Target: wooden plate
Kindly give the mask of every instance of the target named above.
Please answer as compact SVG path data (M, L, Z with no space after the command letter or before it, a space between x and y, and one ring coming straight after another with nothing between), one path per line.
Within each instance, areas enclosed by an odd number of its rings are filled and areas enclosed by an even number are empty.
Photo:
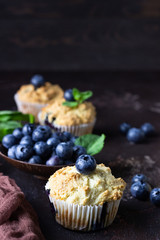
M36 176L36 177L45 178L45 179L52 175L54 172L63 167L66 167L66 165L48 166L41 164L31 164L26 162L13 159L8 157L7 155L7 151L0 143L0 157L1 157L11 164L15 167L25 172L30 173ZM70 164L71 166L75 164Z

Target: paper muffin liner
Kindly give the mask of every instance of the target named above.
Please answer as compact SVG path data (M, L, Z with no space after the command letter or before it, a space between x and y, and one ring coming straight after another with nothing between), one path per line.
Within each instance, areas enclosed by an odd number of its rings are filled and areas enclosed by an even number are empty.
M22 101L18 98L18 94L15 94L14 97L14 99L16 103L18 111L23 112L21 113L27 114L29 113L34 115L35 117L35 121L38 122L38 114L41 110L41 109L47 105L47 104L31 103Z
M92 122L87 124L83 124L72 126L64 126L53 123L51 125L48 121L48 123L49 124L45 123L45 121L41 119L41 111L38 115L38 119L40 124L45 125L45 124L49 125L53 130L53 131L62 132L66 131L71 133L72 134L76 136L81 136L87 134L92 133L96 120L96 119Z
M114 220L118 210L119 204L121 199L115 201L107 202L102 205L89 206L85 206L74 204L68 203L62 200L57 200L53 198L48 194L50 200L51 206L53 206L55 211L55 215L56 221L64 227L73 230L88 231L100 229L104 228L110 225L113 221Z

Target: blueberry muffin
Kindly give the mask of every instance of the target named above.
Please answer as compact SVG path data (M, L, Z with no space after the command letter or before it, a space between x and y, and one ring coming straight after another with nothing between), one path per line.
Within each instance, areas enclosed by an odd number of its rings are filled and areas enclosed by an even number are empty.
M62 132L65 131L69 132L77 136L80 136L86 134L91 133L95 124L96 118L96 110L94 106L91 102L87 101L84 101L80 103L73 107L67 106L69 105L64 105L66 99L64 98L60 98L62 99L59 99L55 102L50 104L42 109L39 115L39 122L42 124L49 124L52 128Z
M67 228L74 230L80 230L87 231L99 229L106 227L112 223L116 215L126 184L123 179L119 178L115 178L112 174L110 168L105 166L104 164L100 164L96 165L95 160L92 156L88 155L81 155L77 160L75 166L69 166L61 169L57 171L51 176L46 184L45 188L48 194L51 204L54 208L56 215L56 221L60 224Z
M63 94L63 91L59 85L54 85L49 82L46 82L42 76L40 75L36 75L31 78L31 83L26 85L21 86L20 88L15 95L14 98L17 105L18 110L24 113L29 113L33 114L36 118L37 121L37 116L41 109L51 102L53 102L60 98L62 98Z

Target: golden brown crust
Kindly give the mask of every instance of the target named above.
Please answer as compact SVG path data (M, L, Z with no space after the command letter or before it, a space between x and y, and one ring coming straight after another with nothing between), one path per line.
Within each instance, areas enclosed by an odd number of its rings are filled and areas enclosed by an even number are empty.
M55 124L63 126L73 126L83 124L90 123L94 121L96 116L96 112L95 108L91 102L84 102L80 104L76 107L75 108L71 108L66 106L63 106L62 104L65 100L62 98L52 104L49 105L43 108L41 114L41 119L44 120L45 120L46 116L48 116L48 121L52 123L53 119L55 119L56 117Z
M89 175L85 175L81 174L77 171L75 167L66 167L59 170L54 173L49 179L46 185L46 189L50 189L50 196L56 199L67 201L67 202L82 205L101 205L106 202L120 199L122 197L126 184L123 179L119 178L115 178L111 173L111 169L103 164L99 164L93 173Z
M54 85L48 82L46 82L45 85L36 89L34 87L32 84L24 85L19 89L17 93L18 95L19 100L30 103L37 103L44 104L51 103L49 102L56 100L54 99L62 98L63 96L63 91L59 85Z

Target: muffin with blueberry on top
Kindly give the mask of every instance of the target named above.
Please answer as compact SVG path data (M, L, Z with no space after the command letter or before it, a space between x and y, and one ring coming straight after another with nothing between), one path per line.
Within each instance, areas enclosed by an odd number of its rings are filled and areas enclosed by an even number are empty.
M123 179L119 178L115 178L112 174L110 168L105 166L104 164L96 164L94 157L89 155L85 154L79 156L76 162L75 166L69 166L58 170L51 176L46 184L45 189L48 193L49 199L54 208L56 216L56 221L63 226L72 230L76 230L87 231L99 229L106 227L112 223L116 215L126 184Z
M14 98L17 105L18 110L24 113L29 113L33 114L36 118L37 121L37 116L41 109L47 105L48 103L53 102L63 96L63 91L59 85L54 85L49 82L46 82L42 75L34 75L31 79L30 84L24 85L20 87L20 88L15 95Z
M59 99L55 102L43 108L41 112L39 114L39 122L42 124L46 124L50 125L53 129L61 132L66 131L71 133L77 136L80 136L86 134L91 133L95 124L96 118L96 110L94 106L91 102L85 100L92 96L92 92L91 91L81 92L77 89L75 87L74 89L70 89L65 91L64 94L64 98Z

